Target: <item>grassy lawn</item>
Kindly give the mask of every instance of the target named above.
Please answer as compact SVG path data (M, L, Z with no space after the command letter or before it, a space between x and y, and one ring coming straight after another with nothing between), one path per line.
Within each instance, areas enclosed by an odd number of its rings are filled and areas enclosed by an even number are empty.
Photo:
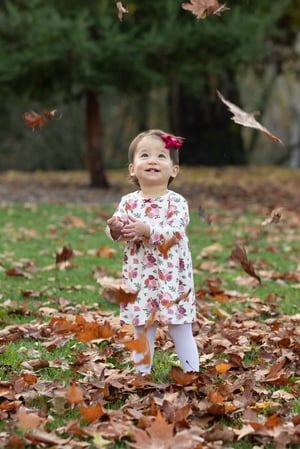
M189 234L194 265L198 312L194 330L200 356L200 373L190 377L178 374L178 363L171 343L164 328L158 328L157 346L151 380L138 379L134 374L131 355L121 342L132 335L131 327L121 328L118 322L118 306L107 302L102 295L101 278L120 280L122 245L109 242L104 233L106 220L114 209L111 205L79 204L75 205L62 204L0 203L0 444L4 447L18 447L127 448L131 443L138 448L155 448L155 425L161 428L162 449L168 449L167 434L174 448L181 441L181 447L198 449L223 447L245 449L256 447L270 449L299 447L300 402L299 397L300 371L299 356L300 252L299 211L285 207L278 222L263 226L267 206L254 200L243 206L238 202L207 200L204 215L198 211L197 198L191 198L191 219ZM237 245L246 249L248 259L261 282L247 272L229 257ZM64 264L56 264L57 257L67 245L73 250L74 257ZM223 194L228 187L228 181L224 182Z

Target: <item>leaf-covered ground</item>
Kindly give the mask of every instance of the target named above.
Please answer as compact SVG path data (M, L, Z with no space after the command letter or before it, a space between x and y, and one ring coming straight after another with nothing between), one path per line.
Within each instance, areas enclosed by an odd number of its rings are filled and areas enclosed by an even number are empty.
M128 188L125 173L109 173L112 187L108 192L88 188L86 174L0 174L1 220L0 279L1 283L0 382L0 443L2 447L112 448L163 449L276 448L298 448L300 444L300 315L299 311L300 273L300 235L299 231L300 181L299 172L280 169L228 169L184 169L174 187L188 198L191 208L190 237L194 263L198 310L194 331L200 355L200 373L183 374L173 354L173 347L164 328L159 328L156 337L156 355L151 378L141 378L134 374L130 354L124 343L133 338L131 327L120 327L114 306L102 308L92 299L99 294L99 283L108 277L118 282L121 250L88 239L103 233L107 211L102 204L113 204ZM75 250L61 260L61 253L47 249L63 243L73 244ZM30 254L29 246L41 238L40 261ZM246 260L230 257L235 248L246 248ZM57 216L40 206L33 203L52 203L57 205ZM39 235L38 224L43 216L48 220L45 235ZM82 270L84 262L88 268L89 278ZM73 202L78 205L76 210L69 207ZM79 218L81 202L84 207Z

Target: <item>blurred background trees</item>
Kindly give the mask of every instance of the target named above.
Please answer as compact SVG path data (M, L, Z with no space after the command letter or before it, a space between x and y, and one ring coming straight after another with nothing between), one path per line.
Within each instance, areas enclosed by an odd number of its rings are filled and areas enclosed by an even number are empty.
M300 166L299 137L299 101L298 85L300 42L299 34L300 0L256 0L226 1L229 11L200 20L181 7L182 1L172 0L143 0L122 2L128 9L121 22L117 16L116 2L112 0L29 0L3 0L0 6L0 90L2 99L0 133L0 169L37 170L89 169L92 187L107 187L105 168L126 166L128 144L136 133L150 127L159 127L186 138L181 158L183 164L220 166L252 163L289 163L294 166ZM261 110L260 121L277 133L288 144L284 149L276 150L277 158L273 157L275 144L251 130L242 128L230 121L230 115L216 95L217 88L228 98L248 111ZM31 109L39 111L55 108L62 114L62 118L46 123L42 131L31 132L22 121L22 113ZM262 148L267 157L261 159Z

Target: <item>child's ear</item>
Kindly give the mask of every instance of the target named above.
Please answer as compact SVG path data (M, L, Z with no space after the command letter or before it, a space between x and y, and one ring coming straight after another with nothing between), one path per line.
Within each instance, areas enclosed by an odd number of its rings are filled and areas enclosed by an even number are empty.
M179 165L173 165L172 170L172 175L171 175L173 178L177 178L176 177L178 174L180 170L180 169Z
M132 176L136 175L135 174L134 168L134 164L130 163L128 166L129 175Z

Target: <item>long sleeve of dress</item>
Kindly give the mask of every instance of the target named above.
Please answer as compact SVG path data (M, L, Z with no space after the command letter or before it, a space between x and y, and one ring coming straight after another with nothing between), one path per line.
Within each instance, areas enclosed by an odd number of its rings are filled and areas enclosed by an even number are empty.
M149 244L156 245L162 241L166 241L170 240L174 237L179 240L183 234L184 235L187 227L189 223L189 214L188 205L186 201L182 198L182 200L179 208L175 201L169 200L168 204L168 208L166 212L166 220L163 226L159 224L150 224L150 233Z

